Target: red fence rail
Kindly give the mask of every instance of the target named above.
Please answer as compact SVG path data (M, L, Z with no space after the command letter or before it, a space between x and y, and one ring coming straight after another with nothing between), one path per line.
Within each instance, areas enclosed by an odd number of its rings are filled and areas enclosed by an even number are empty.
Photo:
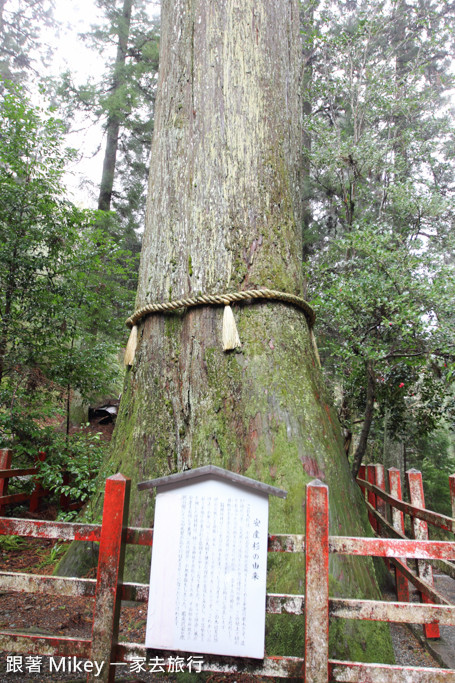
M423 604L330 598L328 588L328 561L330 553L360 556L379 556L395 561L399 558L455 560L455 542L439 541L329 536L329 503L327 486L316 480L307 486L306 499L307 520L305 536L288 534L269 536L269 552L304 552L306 573L305 595L267 594L266 612L277 614L286 613L305 617L305 657L267 657L255 664L239 658L204 656L200 664L201 670L229 673L245 672L258 676L289 678L315 683L326 681L421 683L435 683L455 680L455 670L407 667L332 660L328 654L329 619L345 618L397 622L455 624L455 607L444 604ZM36 655L69 656L105 663L100 676L89 670L87 681L115 681L116 665L131 662L136 658L158 656L169 663L176 653L147 650L142 644L117 641L120 600L148 601L148 585L122 582L123 553L127 544L153 546L153 530L126 527L130 481L118 473L106 480L102 525L62 523L6 518L0 518L0 534L100 542L97 580L53 577L0 572L0 589L91 597L95 598L92 639L86 639L16 633L6 630L0 631L0 649L7 652Z
M11 469L13 453L12 449L0 449L0 515L3 514L6 505L16 504L29 500L29 512L35 512L39 509L40 500L50 494L50 490L44 489L40 481L39 476L34 476L34 490L30 493L21 492L8 495L8 490L9 480L17 477L35 475L39 475L39 469L36 467ZM84 505L80 502L71 502L70 497L62 493L60 496L60 506L64 511L73 510L78 510ZM70 483L71 479L69 473L63 472L63 484L66 485ZM42 451L37 454L37 460L43 462L47 455Z
M385 473L384 466L379 464L361 465L357 480L366 498L370 522L375 532L383 536L388 535L406 540L404 514L410 515L413 537L417 540L428 540L428 524L455 534L455 475L449 476L449 481L454 519L426 509L421 472L411 468L406 473L411 503L402 500L401 474L397 468L388 468L389 494L385 489ZM407 565L406 560L396 558L391 561L395 568L397 596L399 601L409 602L409 580L418 589L423 603L451 604L448 600L434 589L432 562L417 560L417 575ZM424 624L424 633L427 638L440 638L438 622ZM455 566L446 560L437 562L437 567L455 579Z

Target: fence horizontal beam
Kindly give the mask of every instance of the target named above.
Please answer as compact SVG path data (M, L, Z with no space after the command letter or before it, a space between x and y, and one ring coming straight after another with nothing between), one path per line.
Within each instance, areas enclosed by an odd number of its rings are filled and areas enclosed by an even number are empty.
M296 534L278 534L274 535L269 535L268 540L268 552L287 552L291 553L298 552L305 552L305 536Z
M339 618L404 623L418 623L423 624L438 620L445 625L455 625L455 606L448 604L439 604L435 605L415 603L391 602L385 601L336 598L329 598L329 611L330 617ZM299 615L304 613L305 596L301 595L273 594L267 594L266 613L277 614L285 613Z
M50 539L58 539L68 541L86 541L99 542L101 531L101 525L84 524L80 523L57 522L38 520L30 520L19 518L4 518L0 517L0 534ZM126 528L126 543L129 544L151 547L153 542L153 529L131 527Z
M25 468L23 469L0 469L0 479L10 478L12 477L29 475L38 474L38 468Z
M57 594L68 597L93 597L95 593L96 580L92 579L87 579L71 578L43 575L38 575L13 572L0 572L0 584L1 590L53 595Z
M341 537L330 536L329 543L330 552L335 553L349 555L372 556L391 558L394 557L401 557L419 559L427 559L432 558L450 560L455 560L455 545L453 542L441 541L423 541L396 539L379 538L345 537Z
M367 502L365 500L365 504L370 512L373 514L382 527L389 533L395 537L400 538L404 540L408 540L405 534L398 531L379 513ZM455 579L455 566L451 561L440 559L427 558L428 562L439 571L448 575Z
M13 572L0 572L0 589L4 590L37 594L44 594L53 595L58 594L68 597L84 597L91 598L95 597L96 579L91 579L71 578L43 575L37 575ZM126 583L120 584L121 600L127 601L147 602L149 594L149 584Z
M329 603L330 616L336 618L363 619L404 623L425 623L436 620L445 625L455 625L455 606L388 602L352 599L330 598ZM0 582L2 590L44 594L58 594L69 597L81 597L94 598L96 581L92 579L82 579L34 575L22 573L0 572ZM279 594L267 594L266 611L271 614L289 614L300 615L304 613L305 595ZM120 585L121 599L125 601L148 602L149 584L124 583Z
M452 542L440 541L417 541L413 540L330 536L329 541L330 552L341 554L388 557L406 557L420 559L430 559L455 560L455 546ZM101 526L97 525L10 518L0 518L0 534L24 536L40 538L99 542ZM305 537L301 535L282 534L269 537L269 552L304 552L305 544ZM136 545L151 546L153 542L153 530L130 527L126 528L126 543Z
M453 683L455 670L417 667L408 667L392 665L368 664L347 662L336 660L329 660L330 680L357 683L389 683L393 681L397 683ZM290 678L302 680L304 660L300 658L282 657L266 657L261 666L249 660L234 658L220 658L203 655L201 670L205 672L215 672L227 674L246 673L257 677L264 676L271 676L279 678ZM147 650L144 645L133 643L121 643L116 646L115 653L117 662L129 662L138 657L153 657L155 651ZM175 660L175 652L156 651L157 656L166 664L170 657ZM183 657L187 653L178 653Z
M399 539L370 538L330 536L329 541L330 552L341 554L388 557L406 557L420 559L428 559L455 560L455 546L452 542L440 541L420 541ZM97 525L10 518L0 518L0 534L24 536L40 538L99 542L101 526ZM304 535L283 534L269 536L269 552L304 552L305 546L305 539ZM153 542L153 530L131 527L127 527L126 532L126 544L152 546Z
M231 657L223 657L205 654L200 656L201 670L207 672L215 672L227 674L246 673L257 677L264 676L303 680L303 671L304 659L295 657L266 657L262 660ZM139 657L146 657L153 660L156 655L166 665L168 661L175 660L175 651L154 650L146 649L144 645L136 643L122 643L115 645L115 661L128 663ZM179 656L194 656L194 653L178 652Z
M330 660L329 663L330 681L341 681L345 683L388 683L392 682L397 683L453 683L454 680L455 670L432 668L399 666L395 665L365 664L361 663Z
M16 633L5 631L0 631L0 651L13 652L23 654L31 654L57 656L74 656L81 659L91 659L91 640L62 637L50 636L39 634L28 634Z
M331 617L340 618L379 621L401 623L409 623L422 624L437 621L444 625L455 626L455 605L435 605L416 603L392 602L385 601L331 598L329 602L329 612Z
M10 504L23 502L30 499L31 494L23 493L18 493L14 494L5 495L0 497L0 504L1 506Z
M399 538L394 539L329 536L329 548L331 553L354 555L389 557L395 556L419 559L428 559L432 557L436 559L455 560L455 547L453 543L444 541L417 541L409 539L395 531L387 523L387 527ZM305 536L301 535L269 535L268 552L305 552ZM382 518L371 506L371 511L375 513L382 522Z
M365 480L357 479L357 483L375 494L383 500L399 510L411 516L427 522L439 528L455 533L455 519L405 502L392 496L373 484Z
M0 534L13 535L38 538L53 539L59 539L69 541L77 540L82 541L100 541L101 525L95 525L78 523L45 521L39 520L32 520L17 518L0 518Z

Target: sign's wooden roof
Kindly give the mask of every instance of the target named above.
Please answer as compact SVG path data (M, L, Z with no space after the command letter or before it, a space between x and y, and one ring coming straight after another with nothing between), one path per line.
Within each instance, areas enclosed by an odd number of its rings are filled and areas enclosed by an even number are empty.
M179 473L158 478L142 482L138 484L138 490L153 489L151 488L162 489L165 487L168 490L172 488L176 488L211 478L226 481L235 485L241 486L263 494L272 495L282 498L286 498L288 492L275 487L213 465L208 465L199 468L187 470Z

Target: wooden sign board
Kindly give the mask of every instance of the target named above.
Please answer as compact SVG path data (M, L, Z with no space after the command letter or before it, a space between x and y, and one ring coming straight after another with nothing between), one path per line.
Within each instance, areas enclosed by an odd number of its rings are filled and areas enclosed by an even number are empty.
M254 481L254 488L230 481L220 476L195 477L197 470L193 470L186 482L184 472L175 483L168 483L157 490L146 638L146 647L158 649L258 658L264 658L265 613L268 527L268 494ZM280 497L286 492L279 491Z

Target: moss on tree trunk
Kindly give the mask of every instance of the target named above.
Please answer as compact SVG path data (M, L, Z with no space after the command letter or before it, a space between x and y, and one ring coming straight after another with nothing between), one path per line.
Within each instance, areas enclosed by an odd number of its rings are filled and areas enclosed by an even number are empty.
M302 295L301 86L301 48L299 40L299 10L297 0L165 0L162 5L160 70L146 222L136 307L192 294L226 292L264 286ZM132 479L130 525L141 526L153 524L153 500L147 492L133 493L139 481L211 463L286 489L288 498L270 500L270 533L303 532L305 525L305 485L317 476L329 485L331 534L366 535L367 523L358 488L350 475L337 419L324 390L303 313L290 305L269 301L234 306L242 348L225 354L221 348L222 307L204 306L181 312L148 316L139 326L139 345L134 364L127 375L110 458L101 477L118 470ZM339 655L390 661L392 655L387 630L382 625L353 622L334 626L333 650ZM372 560L331 557L332 593L345 596L379 597ZM301 653L303 646L303 620L275 617L268 622L267 652ZM304 592L303 557L269 557L269 591ZM144 549L128 550L127 579L148 580L150 557ZM94 507L100 511L100 496Z

